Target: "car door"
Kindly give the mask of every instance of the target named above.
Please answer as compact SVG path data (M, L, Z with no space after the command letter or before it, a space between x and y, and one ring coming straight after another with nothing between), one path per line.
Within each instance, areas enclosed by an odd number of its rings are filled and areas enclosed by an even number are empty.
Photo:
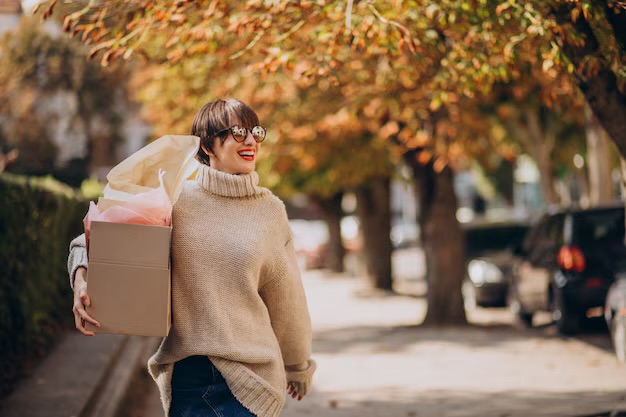
M546 215L541 218L529 232L522 245L521 255L517 264L515 276L516 283L515 283L517 298L523 311L529 312L534 311L533 292L533 265L531 261L531 256L533 253L533 249L537 242L547 229L550 216Z
M582 211L574 215L572 244L580 248L584 255L586 267L583 275L587 277L601 277L607 287L614 278L614 274L626 271L626 247L624 243L624 209L620 207L611 209Z
M548 309L548 291L557 254L559 242L563 238L559 236L560 232L562 236L563 214L547 215L541 219L529 237L524 243L524 249L525 255L518 269L518 294L523 310L529 312Z

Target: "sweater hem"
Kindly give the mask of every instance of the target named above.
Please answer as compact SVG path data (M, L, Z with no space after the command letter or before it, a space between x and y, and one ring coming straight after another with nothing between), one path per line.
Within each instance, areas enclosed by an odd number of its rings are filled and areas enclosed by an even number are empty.
M217 357L208 357L223 375L232 393L242 405L256 416L261 417L278 417L284 406L285 399L262 379L248 369L242 364Z
M159 390L160 398L165 417L169 416L169 412L171 404L172 395L171 390L171 383L174 365L173 363L159 364L151 358L150 358L147 365L149 373L155 382Z

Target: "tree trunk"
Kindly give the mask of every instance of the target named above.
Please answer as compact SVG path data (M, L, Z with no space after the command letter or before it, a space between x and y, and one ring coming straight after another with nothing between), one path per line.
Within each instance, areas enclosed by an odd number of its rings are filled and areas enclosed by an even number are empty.
M576 185L577 195L577 200L578 204L582 207L589 207L591 203L590 202L589 181L588 183L587 171L583 169L574 171L574 177Z
M626 200L626 159L622 156L620 159L621 182L621 196L622 200ZM626 229L626 214L624 219L625 225L625 231ZM625 233L624 239L624 243L626 246L626 235ZM626 211L626 206L625 209Z
M374 288L388 290L392 290L392 273L391 258L392 248L390 236L391 226L390 178L377 179L357 190L356 194L357 200L357 213L359 218L363 240L363 252L368 278Z
M525 142L527 143L527 148L537 165L540 175L540 183L542 188L544 199L547 204L556 204L560 201L554 185L554 176L552 171L551 154L554 148L556 140L555 134L546 127L542 126L539 109L528 109L526 113L528 132Z
M589 179L589 197L591 205L598 205L613 200L613 191L609 151L609 139L606 133L597 120L590 109L586 106L585 111L586 128L587 148L587 164Z
M497 190L498 190L505 199L507 203L512 206L514 203L514 164L504 158L492 176Z
M578 72L587 57L597 55L600 51L600 56L606 61L610 62L610 58L607 54L607 50L602 50L602 45L608 45L607 37L614 36L616 43L621 49L620 54L624 54L624 25L626 18L624 14L608 16L605 2L588 2L589 12L594 18L590 20L584 19L578 19L573 25L574 30L587 39L584 43L567 42L560 40L562 51L575 68L574 77L595 116L611 139L616 145L621 156L626 158L626 120L624 116L626 112L626 96L619 91L616 75L608 68L603 68L590 78ZM578 6L573 2L558 2L552 9L551 13L560 25L567 26L572 24L572 9ZM609 23L613 29L612 33L607 34L602 26L602 22Z
M620 161L621 181L621 196L622 200L626 200L626 159L622 157L620 157Z
M626 115L626 98L618 91L615 77L613 73L609 71L603 71L586 83L579 83L580 87L586 98L594 114L598 119L600 123L616 145L622 157L626 157L626 121L623 116Z
M428 308L424 324L429 325L455 325L467 323L461 289L465 273L463 234L456 217L457 201L453 186L453 172L448 166L440 172L434 171L432 162L422 166L416 159L417 151L409 151L404 158L413 170L416 186L416 192L419 203L418 221L422 232L422 241L427 260L429 281L427 300Z
M559 195L555 187L555 183L551 160L551 154L554 148L556 140L556 134L550 125L542 122L540 107L531 107L524 109L524 122L513 120L509 121L509 127L513 130L515 135L522 143L525 151L535 162L539 171L540 182L544 201L548 204L557 204L560 200Z
M335 272L344 272L344 265L345 249L342 241L341 230L341 220L343 216L342 205L343 192L340 192L328 198L315 197L313 198L321 208L324 214L324 219L327 225L329 234L328 249L327 257L325 261L325 267Z

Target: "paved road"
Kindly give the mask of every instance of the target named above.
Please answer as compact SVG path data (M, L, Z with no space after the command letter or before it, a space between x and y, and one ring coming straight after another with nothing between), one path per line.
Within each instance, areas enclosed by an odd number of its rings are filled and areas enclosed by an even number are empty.
M289 399L283 417L323 416L360 417L397 417L552 416L556 417L594 415L611 410L626 409L626 366L618 364L609 349L610 342L605 334L597 332L578 338L560 338L551 326L528 330L517 330L510 327L510 315L503 309L476 310L468 316L475 325L464 328L432 329L416 327L425 314L425 301L419 297L391 295L366 290L362 280L344 275L332 275L319 272L308 272L304 276L314 328L314 355L319 365L312 394L300 402ZM134 417L163 415L153 388L147 395L146 407L134 413ZM406 288L420 289L420 281L407 276L405 280Z

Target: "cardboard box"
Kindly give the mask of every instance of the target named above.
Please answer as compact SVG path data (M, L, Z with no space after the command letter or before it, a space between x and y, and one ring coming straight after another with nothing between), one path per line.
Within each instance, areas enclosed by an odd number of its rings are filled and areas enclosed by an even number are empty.
M87 291L91 299L91 305L87 307L88 313L101 323L99 328L86 322L86 328L97 333L112 333L163 337L168 334L171 323L171 286L170 253L171 227L125 224L102 222L92 222L89 249L89 260L87 276Z

